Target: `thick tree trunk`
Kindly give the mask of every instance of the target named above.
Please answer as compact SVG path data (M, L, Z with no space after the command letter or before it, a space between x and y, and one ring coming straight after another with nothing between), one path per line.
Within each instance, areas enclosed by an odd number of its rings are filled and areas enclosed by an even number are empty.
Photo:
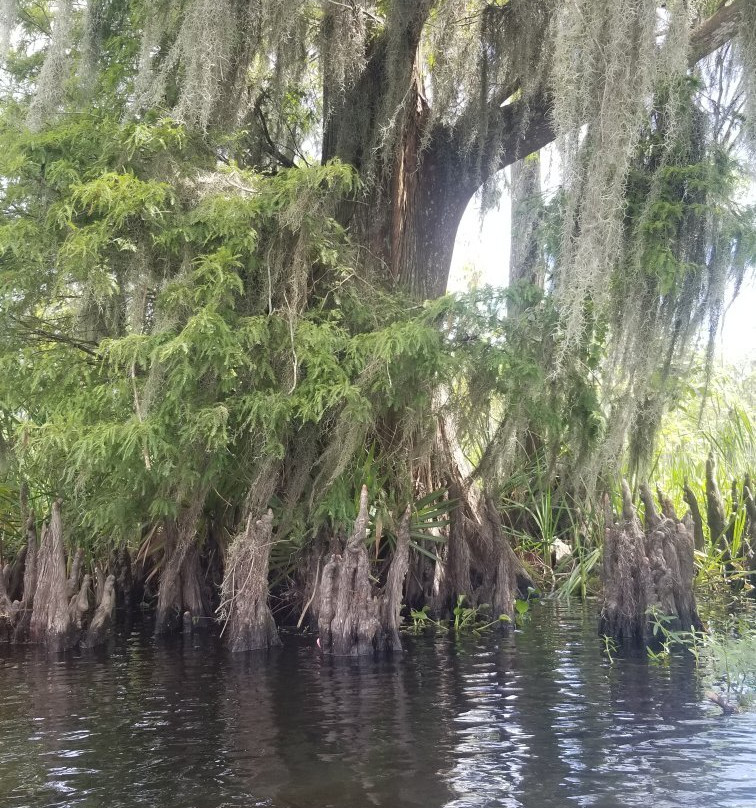
M65 557L62 532L61 501L57 500L53 505L50 523L44 527L38 555L37 580L30 626L30 638L32 642L43 644L51 650L62 650L73 646L77 639L75 631L70 619L66 589L67 585Z
M353 530L342 552L331 553L323 568L317 598L317 607L320 644L323 651L338 656L363 656L382 649L401 651L401 643L398 631L402 592L408 565L409 526L410 512L408 507L401 521L397 537L397 546L388 571L387 583L381 592L370 580L370 562L365 544L369 522L367 489L364 485L361 492L359 511Z
M444 130L439 129L432 151L420 154L421 122L417 121L405 140L402 158L395 167L395 179L392 185L391 214L390 264L393 277L418 300L432 299L445 294L459 225L466 208L478 186L465 174L466 163L457 151L458 145Z
M641 494L645 507L646 530L644 534L636 513L628 485L623 480L623 510L621 519L616 521L608 506L602 577L604 591L599 631L627 647L643 647L653 641L653 625L649 609L676 618L672 628L701 630L702 625L697 612L693 586L695 572L693 552L693 537L681 521L658 514L648 487L642 486Z
M269 509L266 515L257 520L250 514L243 532L234 539L228 554L222 592L221 610L227 610L227 620L224 630L230 649L235 652L265 649L280 644L277 630L268 602L268 571L273 529L273 513Z

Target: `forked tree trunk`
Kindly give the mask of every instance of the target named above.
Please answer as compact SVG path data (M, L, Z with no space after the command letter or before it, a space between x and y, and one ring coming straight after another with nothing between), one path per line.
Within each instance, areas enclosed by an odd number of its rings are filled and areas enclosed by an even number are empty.
M370 581L370 562L365 544L369 520L367 487L363 486L360 497L359 512L352 532L342 552L331 553L323 568L317 596L317 607L320 644L323 651L338 656L364 656L381 649L402 651L398 630L403 586L408 566L410 508L405 512L397 532L397 544L389 569L385 587L381 590Z
M603 600L599 631L627 647L643 647L653 640L653 623L650 610L675 618L672 628L701 630L702 625L697 612L693 586L695 573L692 535L673 513L671 518L658 514L648 487L642 486L641 494L645 507L646 531L642 528L633 505L629 485L622 481L623 509L621 519L617 522L607 504L606 527L603 566Z
M43 530L43 536L39 547L37 579L30 629L31 642L43 644L51 650L62 650L73 646L78 639L70 619L66 589L67 585L65 557L62 532L61 501L57 500L53 503L50 523Z
M265 649L281 643L268 602L268 573L269 559L272 542L273 514L269 509L266 515L257 520L250 514L243 532L236 537L228 553L222 591L222 609L227 611L227 621L223 630L232 651L237 652Z

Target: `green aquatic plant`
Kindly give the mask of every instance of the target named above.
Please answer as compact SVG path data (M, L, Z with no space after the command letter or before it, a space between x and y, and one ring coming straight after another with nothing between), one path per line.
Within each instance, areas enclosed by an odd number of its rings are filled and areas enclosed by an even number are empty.
M477 636L497 625L507 624L511 620L508 615L502 614L492 621L489 617L490 607L487 603L476 606L469 606L465 605L467 599L466 595L459 595L453 611L453 617L451 623L454 632L458 634L471 633ZM523 602L518 600L514 603L517 610L517 604Z
M746 616L738 616L731 614L721 623L714 623L707 631L679 630L670 627L675 619L651 609L650 614L653 620L654 636L659 638L660 646L656 649L648 648L648 658L655 663L668 664L674 648L680 648L694 657L697 667L705 682L720 699L712 698L727 712L732 699L740 706L751 705L756 693L756 625Z
M610 665L614 664L618 649L616 642L611 636L604 634L601 637L603 646L602 650L608 660Z

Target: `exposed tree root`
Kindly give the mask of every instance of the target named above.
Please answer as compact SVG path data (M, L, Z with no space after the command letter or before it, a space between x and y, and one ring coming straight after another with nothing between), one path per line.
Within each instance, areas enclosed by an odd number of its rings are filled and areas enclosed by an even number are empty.
M727 524L723 498L716 479L716 463L713 454L709 454L706 464L706 494L707 518L712 546L717 546L725 536Z
M27 546L24 546L10 565L7 565L3 572L6 577L5 584L8 597L13 601L22 599L23 593L23 581L26 565L26 559L28 552Z
M689 508L690 517L692 521L694 541L694 546L696 550L703 551L705 547L705 539L703 527L703 521L698 501L695 495L686 482L684 486L684 499Z
M83 578L79 592L73 595L70 600L69 609L69 614L73 625L79 635L85 627L91 616L93 597L91 589L91 577L87 574Z
M0 576L0 643L4 643L11 642L14 636L16 624L18 618L19 606L18 602L11 601L6 588L6 582L4 576Z
M128 548L124 545L114 551L111 557L110 570L115 579L115 585L116 607L123 609L126 615L130 614L133 607L133 596L134 582L131 559Z

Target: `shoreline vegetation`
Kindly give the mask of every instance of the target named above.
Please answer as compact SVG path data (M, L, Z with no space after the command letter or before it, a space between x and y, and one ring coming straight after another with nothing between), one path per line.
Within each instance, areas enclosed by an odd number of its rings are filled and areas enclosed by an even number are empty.
M756 143L756 3L751 0L576 0L362 0L358 2L193 0L0 0L0 643L41 645L54 652L107 645L119 620L148 613L157 637L213 627L235 653L274 647L282 625L316 630L321 652L345 658L401 649L401 631L444 625L481 634L515 627L534 594L601 599L599 635L609 658L625 647L661 662L676 643L715 654L716 639L702 640L694 585L725 586L746 598L756 593L756 448L754 368L726 372L714 364L714 342L731 297L747 284L756 266L756 210L751 159ZM457 228L471 199L489 211L506 192L513 200L507 286L445 295ZM546 147L557 154L556 193L545 192Z

